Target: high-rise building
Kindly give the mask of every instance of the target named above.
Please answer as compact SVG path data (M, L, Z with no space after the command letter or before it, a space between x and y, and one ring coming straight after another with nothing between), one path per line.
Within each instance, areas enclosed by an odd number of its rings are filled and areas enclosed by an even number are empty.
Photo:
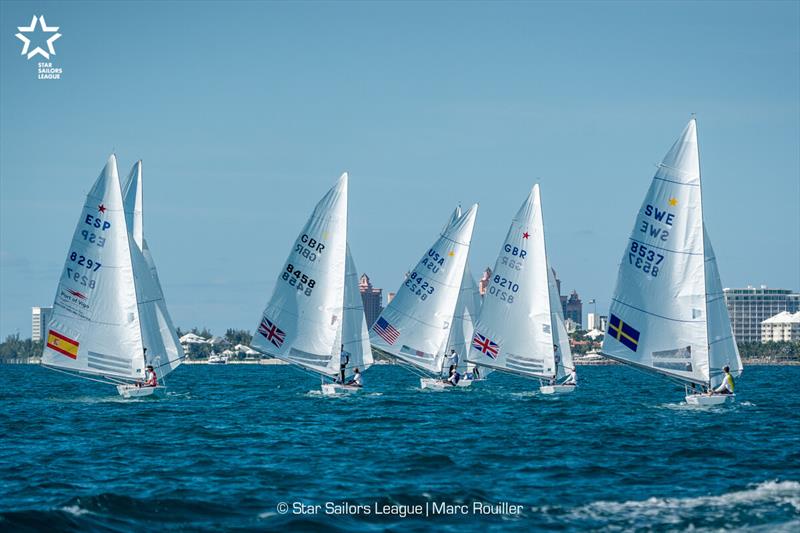
M587 330L597 330L604 331L602 327L601 320L602 317L596 313L591 312L587 314Z
M52 314L52 307L32 307L32 327L31 340L35 342L42 340L46 330L47 324Z
M728 288L724 289L724 295L731 322L733 333L737 342L762 342L762 322L784 311L794 313L800 310L800 295L787 289L772 289L763 284L760 288L751 287L732 289Z
M369 278L366 274L362 274L359 285L363 305L367 324L370 328L380 315L383 309L382 302L382 289L374 288L371 283Z
M492 272L491 268L487 267L479 281L479 292L481 296L485 295L492 276Z
M606 332L608 327L608 316L604 315L600 315L599 318L599 328L597 328L601 331Z
M396 294L395 292L389 292L387 295L387 306L393 300Z
M568 298L567 298L565 303L562 302L565 319L569 318L576 324L578 329L582 329L582 302L577 292L573 290Z
M762 342L778 341L796 341L800 340L800 311L793 313L784 311L776 315L763 321L762 324Z

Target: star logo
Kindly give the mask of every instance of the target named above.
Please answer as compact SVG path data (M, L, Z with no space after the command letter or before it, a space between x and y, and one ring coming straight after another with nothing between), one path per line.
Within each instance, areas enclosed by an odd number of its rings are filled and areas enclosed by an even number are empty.
M106 209L106 207L101 203L98 207L98 211L101 213L105 213Z
M524 232L523 235L523 239L527 239L529 238L529 234L528 232Z
M449 257L453 257L455 254L454 250L451 250L448 254Z
M669 199L668 203L672 206L674 207L675 206L678 204L678 200L675 198L673 197Z
M23 46L21 55L26 55L28 60L37 55L41 55L46 59L50 59L50 55L56 55L53 43L63 35L58 33L59 27L51 27L47 26L43 15L38 17L34 15L29 26L18 27L19 32L15 36L23 42ZM30 50L31 40L23 33L31 33L35 31L38 20L42 32L52 34L46 41L48 51L38 46Z

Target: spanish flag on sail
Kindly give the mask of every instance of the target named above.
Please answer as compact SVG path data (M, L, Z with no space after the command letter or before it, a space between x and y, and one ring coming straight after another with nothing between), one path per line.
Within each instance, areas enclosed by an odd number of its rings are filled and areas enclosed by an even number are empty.
M47 343L47 347L52 349L64 355L73 359L76 359L78 354L79 342L51 329L48 333Z

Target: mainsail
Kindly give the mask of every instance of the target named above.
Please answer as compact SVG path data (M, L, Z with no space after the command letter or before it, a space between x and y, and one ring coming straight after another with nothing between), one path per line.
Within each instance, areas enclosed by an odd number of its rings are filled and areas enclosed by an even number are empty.
M132 255L139 250L135 242L129 237L117 167L116 157L112 154L88 195L74 232L54 301L53 315L48 324L42 360L43 365L67 370L131 380L142 378L144 374L142 332Z
M373 326L370 336L373 347L426 372L438 374L441 370L464 274L478 206L474 204L460 217L450 216L450 222L410 273L392 301L383 311Z
M552 331L559 323L552 318L560 316L560 311L552 312L554 283L547 260L539 186L535 185L513 219L495 265L475 329L469 354L470 362L487 367L536 378L551 379L557 376L556 356L565 357L564 350L568 351L568 345L558 333Z
M273 293L263 313L252 346L263 352L317 373L331 377L338 376L342 346L352 354L348 371L352 371L362 361L360 369L372 363L369 346L364 344L364 331L366 326L357 283L357 275L352 258L348 259L347 236L347 175L346 172L319 202L298 236L279 276Z
M685 382L711 386L719 382L720 365L729 363L735 376L741 371L741 363L733 339L713 251L704 228L696 122L692 118L662 161L641 206L623 256L609 314L609 324L601 352L608 357Z

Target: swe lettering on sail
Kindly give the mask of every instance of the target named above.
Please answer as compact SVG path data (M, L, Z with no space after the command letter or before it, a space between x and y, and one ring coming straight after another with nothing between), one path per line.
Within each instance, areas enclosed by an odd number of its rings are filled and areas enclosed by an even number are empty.
M651 204L647 204L644 210L644 215L661 224L672 227L675 219L675 214L658 208ZM645 235L666 242L669 236L669 229L656 226L653 222L646 220L641 220L639 228L639 231Z

